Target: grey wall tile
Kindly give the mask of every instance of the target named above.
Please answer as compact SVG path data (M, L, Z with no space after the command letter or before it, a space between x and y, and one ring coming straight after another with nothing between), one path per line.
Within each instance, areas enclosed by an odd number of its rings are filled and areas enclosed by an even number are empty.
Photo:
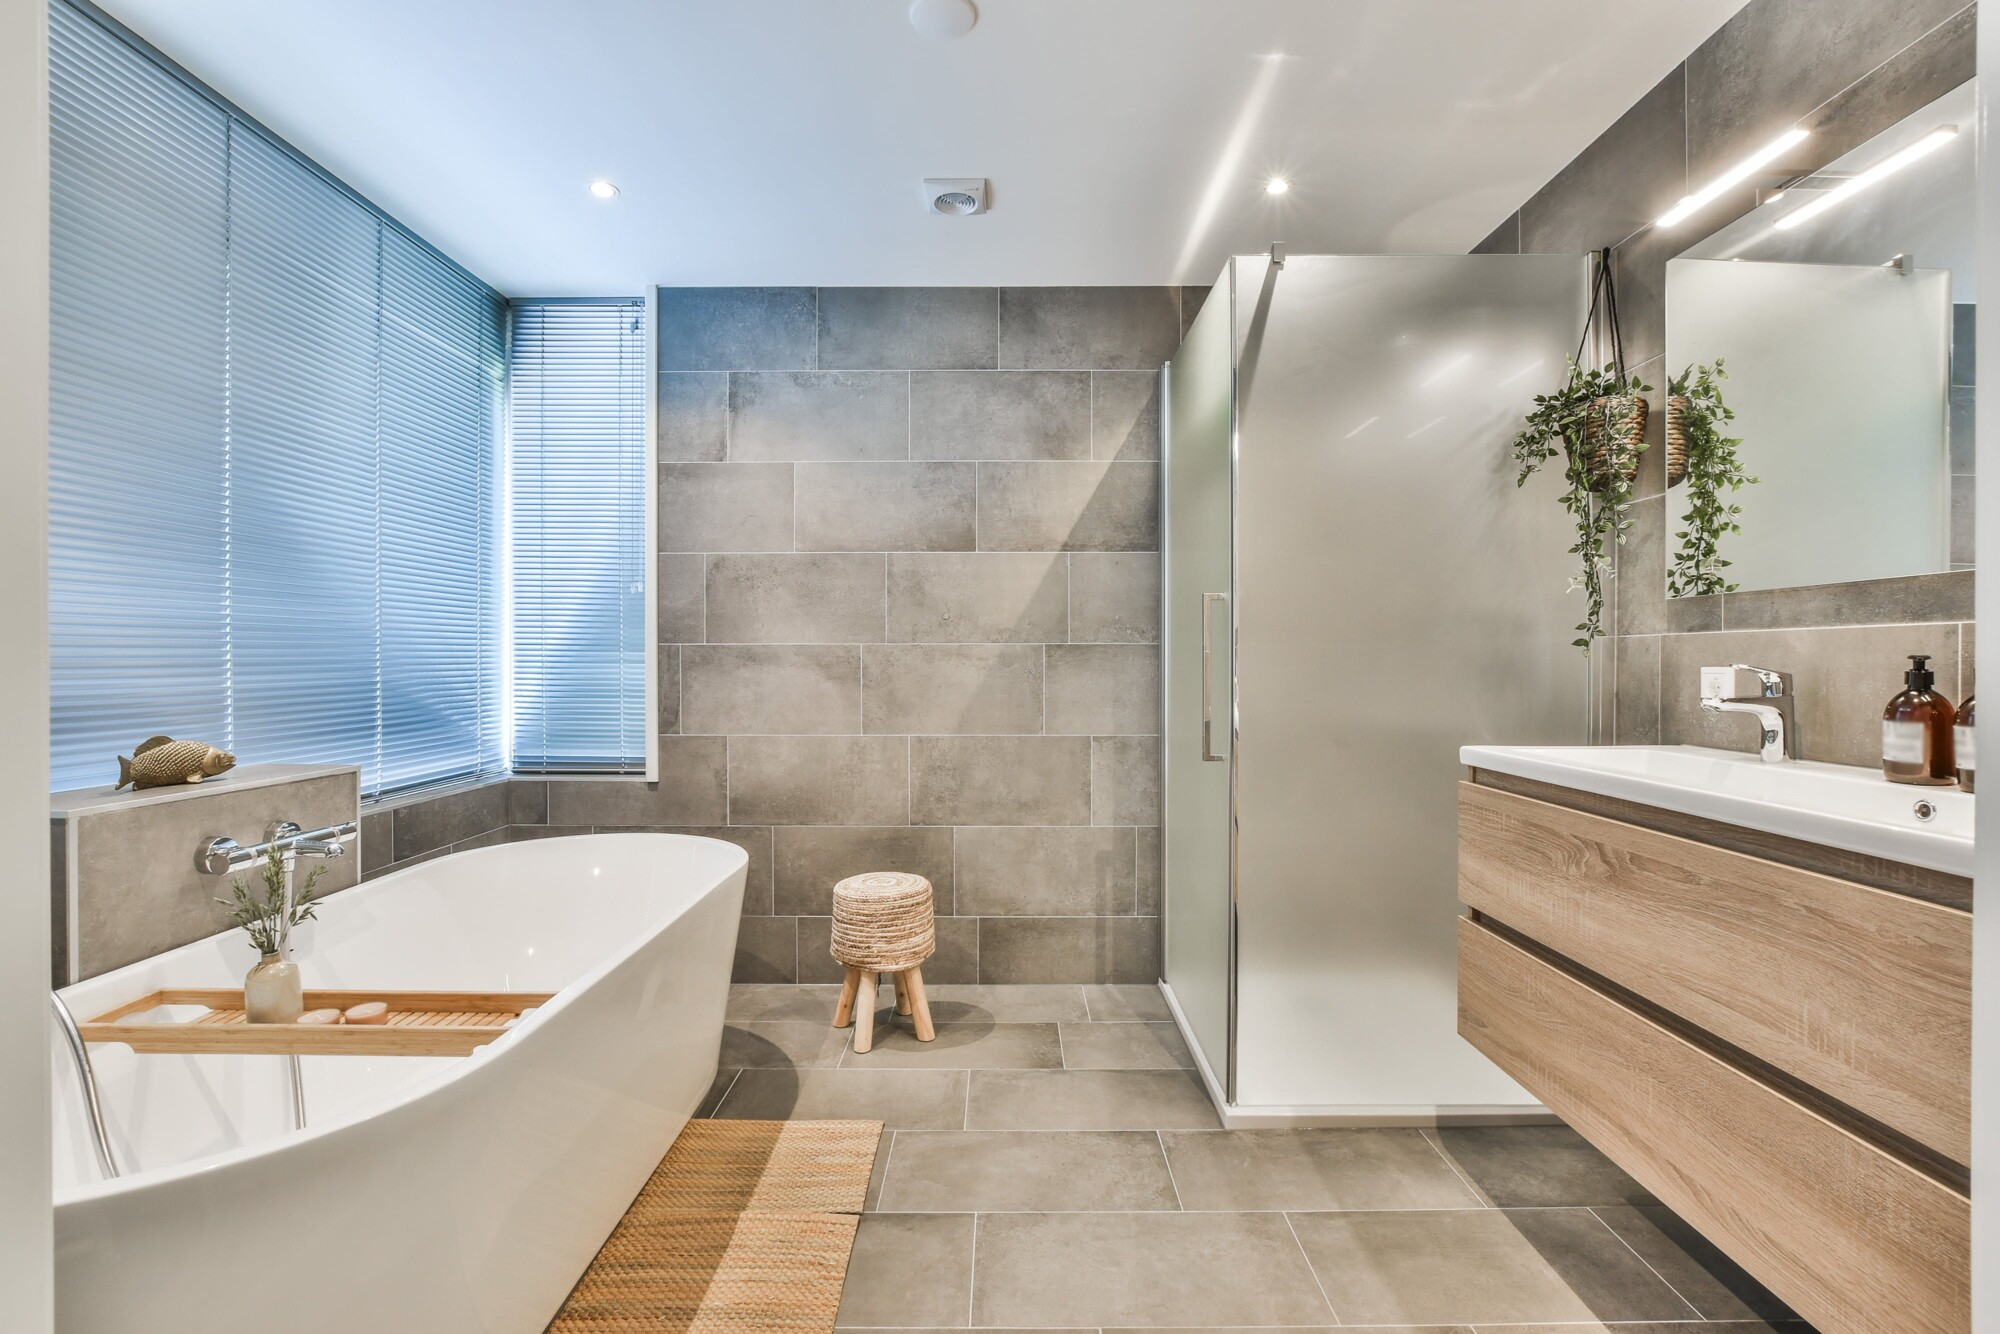
M708 371L813 369L816 334L816 295L813 288L662 288L659 301L658 360L661 371Z
M394 828L392 843L396 862L443 848L507 824L507 783L492 782L470 789L438 795L399 806L393 810Z
M1506 217L1468 253L1474 254L1521 254L1520 214L1518 210Z
M1006 369L1155 370L1172 355L1180 343L1180 304L1175 289L1163 287L1009 287L1000 291L999 367Z
M1153 553L1078 553L1069 556L1069 641L1076 643L1158 643L1160 635L1160 557Z
M996 288L964 287L819 288L819 365L824 368L875 369L991 369L997 365L998 324Z
M1162 868L1163 850L1161 832L1159 828L1140 828L1135 830L1136 842L1135 887L1136 911L1143 916L1157 916L1161 914L1163 889Z
M934 825L1080 825L1090 823L1091 782L1090 741L1082 737L920 736L911 739L910 823Z
M1662 641L1661 682L1662 701L1661 742L1755 751L1757 736L1753 723L1738 715L1708 715L1699 708L1699 670L1704 666L1743 662L1792 674L1800 758L1868 767L1880 764L1880 717L1889 699L1901 689L1907 654L1932 654L1940 691L1954 701L1961 698L1958 679L1958 628L1953 623L1731 632L1670 636Z
M779 911L802 916L830 916L833 885L850 876L875 871L897 871L924 876L932 884L936 911L946 916L954 912L954 834L951 829L903 826L857 827L780 826L775 832L775 901Z
M742 982L792 983L798 980L797 926L795 918L746 916L739 923L732 980Z
M984 983L1075 983L1101 980L1113 983L1142 984L1159 980L1158 919L1145 917L980 918L980 981Z
M662 461L691 461L718 462L727 459L728 433L727 408L727 375L719 372L665 373L658 376L656 410L657 456Z
M942 371L915 373L911 379L910 457L922 459L997 460L1082 460L1091 457L1092 375L1086 371Z
M910 376L901 372L828 372L741 373L728 376L729 458L736 461L777 460L866 461L901 460L910 457Z
M884 634L885 558L878 554L802 554L798 555L717 555L709 559L707 596L709 641L720 643L838 643L879 642Z
M909 742L905 737L839 736L737 736L729 739L729 822L755 824L889 825L908 822Z
M1157 460L1160 456L1160 377L1157 371L1101 371L1092 374L1092 457L1101 460L1138 461Z
M1872 139L1882 128L1904 118L1975 76L1977 63L1976 40L1976 6L1968 4L1956 14L1837 94L1802 122L1814 134L1810 145L1819 166Z
M1723 624L1730 630L1970 620L1974 614L1975 577L1971 570L1910 577L1772 590L1750 590L1724 595Z
M1156 734L1160 729L1161 655L1157 648L1149 645L1089 645L1051 645L1047 650L1047 731L1052 734Z
M1688 170L1692 179L1707 180L1771 139L1963 8L1963 0L1914 0L1889 6L1874 0L1759 0L1744 7L1687 58ZM1799 149L1819 158L1819 148L1809 141Z
M1651 223L1689 191L1684 163L1684 72L1677 66L1527 202L1520 209L1518 248L1522 254L1568 253L1615 245Z
M1092 824L1155 826L1159 823L1159 785L1160 749L1158 737L1111 736L1094 738L1092 745Z
M1956 475L1950 479L1949 552L1954 569L1971 566L1975 560L1975 477Z
M1045 643L1065 639L1069 559L1058 553L893 553L888 556L888 639L893 642L1000 642Z
M662 552L754 552L793 550L793 469L788 463L670 463L661 464L657 524Z
M976 544L977 467L969 463L903 462L899 463L804 463L797 465L797 546L805 551L970 551Z
M979 921L970 918L938 917L936 921L936 952L921 965L926 985L977 983L978 979ZM804 983L837 983L844 979L845 968L830 955L831 919L827 917L800 917L798 934L799 982Z
M689 734L853 733L861 717L861 650L853 645L771 645L688 646L683 650L682 731Z
M728 823L725 793L726 754L724 737L661 737L660 782L651 784L629 779L556 779L549 782L549 823L553 826L595 825L646 826L722 825Z
M213 900L228 891L226 883L200 874L193 864L192 850L204 839L221 833L248 845L262 840L270 822L290 818L309 830L358 818L358 775L351 771L248 787L241 783L258 775L259 765L235 770L236 785L224 779L70 817L74 825L71 896L75 907L75 976L83 980L227 929L226 911ZM347 857L328 863L320 891L329 895L359 882L361 857Z
M1614 639L1597 651L1616 654L1612 743L1621 745L1659 743L1661 640L1660 636L1633 636Z
M1976 471L1976 389L1971 386L1953 386L1949 391L1949 432L1950 470L1954 475L1974 475Z
M1005 734L1038 733L1044 729L1043 648L1024 645L945 644L868 646L864 659L863 731L873 733L958 733Z
M393 842L393 811L382 810L363 815L359 822L360 860L361 876L363 880L382 871L394 861ZM55 821L56 829L60 832L63 822ZM61 847L65 841L58 836L57 845Z
M1183 286L1176 289L1181 309L1181 331L1183 338L1203 307L1212 288L1208 286Z
M979 465L979 547L991 551L1137 551L1158 549L1158 465L1142 463L991 463Z
M1953 325L1949 379L1953 386L1976 386L1977 303L1957 303L1953 309Z
M1126 915L1135 911L1135 833L1131 828L1017 827L965 827L957 830L958 905L966 916L1043 916Z
M1693 238L1651 229L1632 239L1614 252L1614 277L1627 365L1636 371L1644 367L1641 379L1661 390L1667 378L1664 359L1665 348L1665 264L1687 246ZM1650 459L1642 459L1642 471L1650 480L1638 493L1655 494L1664 489L1661 441L1664 436L1664 399L1659 392L1649 395L1648 435Z
M699 553L668 553L657 556L658 635L662 643L700 643L705 637L706 585L706 557Z
M1722 629L1722 598L1718 596L1667 598L1665 594L1666 561L1665 530L1667 504L1679 502L1679 493L1665 497L1657 496L1635 502L1630 509L1631 526L1624 543L1616 555L1616 628L1622 634L1686 633Z
M675 644L660 644L656 650L658 677L656 726L661 734L676 734L680 732L682 646Z
M548 782L539 780L512 779L507 786L507 821L508 825L545 825L548 821Z

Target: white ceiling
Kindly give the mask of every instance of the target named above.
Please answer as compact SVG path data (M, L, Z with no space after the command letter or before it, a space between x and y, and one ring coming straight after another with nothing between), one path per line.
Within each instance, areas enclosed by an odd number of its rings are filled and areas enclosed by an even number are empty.
M1283 239L1297 251L1465 251L1735 11L1738 0L981 0L979 26L955 43L916 35L900 0L112 0L108 7L143 36L473 270L512 295L627 293L653 281L666 285L1123 284L1209 281L1224 256ZM920 208L921 177L990 176L993 212L978 218L935 218ZM1276 217L1260 187L1275 172L1295 182ZM624 193L607 205L585 192L592 177L613 179Z

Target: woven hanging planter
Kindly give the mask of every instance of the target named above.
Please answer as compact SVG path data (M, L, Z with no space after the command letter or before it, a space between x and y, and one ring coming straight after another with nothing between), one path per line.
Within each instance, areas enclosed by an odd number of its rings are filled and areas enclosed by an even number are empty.
M1688 448L1685 426L1685 416L1689 407L1689 398L1685 395L1669 395L1666 400L1665 441L1666 485L1671 488L1685 479L1688 467Z
M1647 400L1637 395L1620 395L1593 399L1587 409L1585 437L1589 471L1593 489L1607 489L1616 477L1630 482L1635 477L1640 454L1644 451L1648 408Z

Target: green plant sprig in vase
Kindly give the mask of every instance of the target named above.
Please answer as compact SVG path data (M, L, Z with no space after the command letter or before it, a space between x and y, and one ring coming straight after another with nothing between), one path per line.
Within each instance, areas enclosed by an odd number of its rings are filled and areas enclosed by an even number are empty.
M1725 428L1735 415L1724 400L1719 382L1728 378L1721 357L1711 365L1693 364L1670 381L1669 394L1687 449L1685 527L1674 533L1680 544L1672 559L1667 578L1669 596L1680 597L1734 592L1738 586L1722 573L1731 564L1719 554L1722 537L1742 532L1738 519L1743 509L1726 497L1759 480L1745 473L1737 451L1744 441L1725 434Z
M300 923L317 918L316 885L327 869L324 863L311 871L295 894L290 920L281 928L284 911L285 867L281 856L268 857L259 877L263 886L261 894L254 892L249 882L241 875L231 877L232 897L214 900L229 910L229 917L234 925L244 930L260 955L275 955L279 949L280 939Z
M1600 369L1569 361L1565 384L1553 393L1538 395L1524 426L1512 442L1512 456L1519 467L1517 488L1547 464L1560 458L1566 487L1560 501L1575 523L1577 542L1568 550L1580 563L1570 587L1586 594L1586 613L1573 644L1588 655L1594 640L1604 635L1605 578L1616 547L1623 544L1631 523L1629 515L1636 458L1646 447L1642 439L1627 450L1618 446L1644 403L1638 398L1653 388L1618 369L1615 362Z

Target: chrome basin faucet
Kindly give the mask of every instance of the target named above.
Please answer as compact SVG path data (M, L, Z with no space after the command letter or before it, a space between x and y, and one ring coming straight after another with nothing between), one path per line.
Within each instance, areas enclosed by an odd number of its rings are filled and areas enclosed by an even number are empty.
M1766 763L1782 763L1796 758L1796 742L1790 674L1738 664L1730 666L1701 668L1701 709L1713 713L1746 713L1758 719L1761 731L1760 757Z

